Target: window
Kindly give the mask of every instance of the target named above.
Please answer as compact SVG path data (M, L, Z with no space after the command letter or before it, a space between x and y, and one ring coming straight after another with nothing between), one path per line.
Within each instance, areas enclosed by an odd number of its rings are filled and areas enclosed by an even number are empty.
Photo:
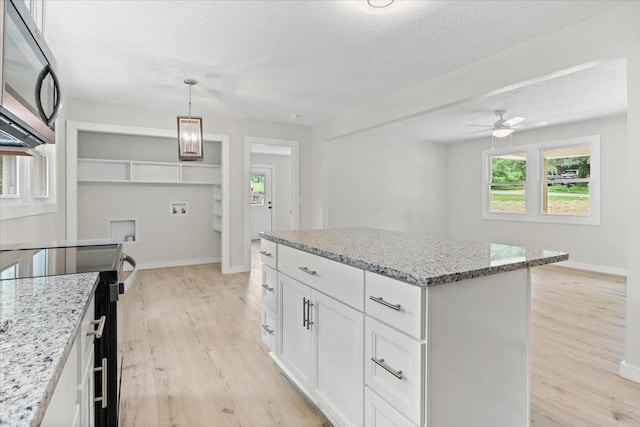
M491 174L490 203L489 212L526 213L526 153L516 153L501 155L491 156Z
M251 199L251 206L264 206L265 202L265 197L264 186L265 176L260 174L256 174L250 176L250 181L251 189L250 187Z
M38 198L44 198L48 197L48 186L49 182L48 175L48 156L41 156L32 158L33 164L32 171L32 187L33 197Z
M600 221L599 202L599 136L584 137L495 150L484 150L483 218L494 219L598 225Z
M2 219L9 219L52 212L56 212L55 175L55 145L42 145L36 148L41 155L37 157L9 155L0 155L0 206Z
M18 167L17 156L9 155L0 155L0 197L18 197Z
M542 161L543 180L541 189L542 199L542 213L560 215L590 215L591 167L591 145L582 145L557 148L542 149L541 157Z

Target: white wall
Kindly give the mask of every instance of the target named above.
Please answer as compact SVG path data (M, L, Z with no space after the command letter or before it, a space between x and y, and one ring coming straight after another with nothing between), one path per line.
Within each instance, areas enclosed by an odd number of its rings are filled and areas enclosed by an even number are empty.
M448 229L446 211L447 202L446 187L447 148L443 145L418 141L397 140L385 137L374 136L367 132L326 143L326 160L328 179L328 206L330 227L368 227L446 235Z
M92 183L83 182L78 185L78 239L109 238L108 219L136 219L136 243L125 243L125 251L135 259L142 268L150 268L158 266L183 265L219 261L221 257L221 234L213 229L213 186L166 184ZM177 146L175 139L86 132L78 132L78 157L85 158L132 160L167 162L176 162ZM221 144L217 142L205 142L203 164L221 164ZM170 210L170 202L186 202L188 210L186 216L172 216Z
M485 241L565 251L569 253L571 262L603 267L599 269L624 273L627 261L625 206L627 197L626 172L626 148L627 140L626 115L527 131L516 131L513 136L513 146L593 135L601 135L601 222L600 226L556 224L482 219L482 151L491 148L491 138L489 137L450 145L448 173L449 187L449 232L451 237Z
M281 155L259 154L251 153L251 165L273 166L273 174L272 178L275 189L273 197L273 203L275 215L273 222L273 231L291 230L292 210L292 169L291 164L292 160L291 156Z
M203 129L204 133L228 135L230 143L230 218L228 218L230 229L230 265L232 271L243 271L249 268L245 263L244 242L250 238L245 235L244 211L248 208L248 192L245 187L246 178L244 172L245 146L244 141L247 136L294 140L300 141L300 170L309 170L311 163L311 129L306 126L251 120L234 119L211 115L200 110L196 112L203 117ZM177 111L169 111L139 108L130 106L90 102L71 98L67 103L68 113L67 120L114 124L161 129L175 129ZM311 204L302 202L300 206L300 223L302 229L311 225ZM310 199L311 177L303 173L300 178L300 193L304 200Z

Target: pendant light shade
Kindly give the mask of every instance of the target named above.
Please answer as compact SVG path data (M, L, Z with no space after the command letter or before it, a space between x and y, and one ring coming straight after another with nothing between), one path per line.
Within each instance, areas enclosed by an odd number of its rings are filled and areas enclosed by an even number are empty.
M191 87L198 83L194 80L188 79L183 82L189 86L189 112L188 116L178 116L177 119L178 144L180 161L202 161L203 157L203 142L202 121L202 117L195 117L191 116Z

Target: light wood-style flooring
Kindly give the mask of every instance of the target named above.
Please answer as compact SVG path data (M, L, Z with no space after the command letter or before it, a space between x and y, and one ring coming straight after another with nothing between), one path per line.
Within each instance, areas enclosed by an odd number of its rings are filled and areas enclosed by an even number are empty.
M137 282L122 299L124 326L121 330L121 352L124 358L122 383L121 422L123 427L164 426L314 427L330 425L323 415L290 383L271 359L260 337L260 268L254 244L253 270L249 273L222 275L217 264L140 271ZM532 307L531 426L640 426L640 385L623 379L617 375L618 363L623 357L625 280L621 277L591 274L555 267L539 267L532 271Z

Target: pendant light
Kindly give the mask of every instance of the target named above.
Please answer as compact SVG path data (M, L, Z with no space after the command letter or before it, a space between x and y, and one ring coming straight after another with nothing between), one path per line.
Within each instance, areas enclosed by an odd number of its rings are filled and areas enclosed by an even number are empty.
M177 116L177 122L179 157L179 161L202 161L203 157L203 142L202 121L202 117L191 117L191 96L192 86L196 85L198 81L191 79L185 79L183 82L189 86L189 101L188 116Z

